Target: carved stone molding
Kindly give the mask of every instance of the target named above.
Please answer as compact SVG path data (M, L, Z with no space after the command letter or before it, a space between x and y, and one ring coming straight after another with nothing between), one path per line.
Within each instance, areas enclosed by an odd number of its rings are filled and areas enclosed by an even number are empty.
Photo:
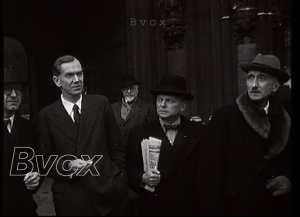
M258 22L258 15L257 17L258 12L257 1L255 0L231 0L232 8L232 16L233 24L232 22L234 40L236 44L244 43L244 38L246 37L251 40L246 40L250 43L255 43L257 40L258 34L257 30Z
M158 6L159 11L160 13L161 19L165 21L163 26L161 27L162 31L162 37L164 40L165 44L165 48L168 52L169 49L174 50L185 47L184 46L185 25L182 19L182 0L160 0Z

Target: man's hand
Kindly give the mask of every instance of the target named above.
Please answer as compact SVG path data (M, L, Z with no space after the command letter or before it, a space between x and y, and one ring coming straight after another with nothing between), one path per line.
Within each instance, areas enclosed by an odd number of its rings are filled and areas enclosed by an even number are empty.
M283 176L278 176L273 179L269 180L268 181L267 185L265 187L270 191L271 191L273 196L277 196L285 194L289 192L290 192L291 188L291 184L287 177Z
M160 182L160 172L157 170L150 170L143 174L142 178L142 182L151 187L153 187L157 186Z
M85 161L81 159L78 159L70 161L68 165L72 172L81 171L80 173L85 173L92 164L93 162L91 160Z
M40 178L38 173L36 172L30 172L26 174L23 180L28 190L34 190L39 184L39 182Z

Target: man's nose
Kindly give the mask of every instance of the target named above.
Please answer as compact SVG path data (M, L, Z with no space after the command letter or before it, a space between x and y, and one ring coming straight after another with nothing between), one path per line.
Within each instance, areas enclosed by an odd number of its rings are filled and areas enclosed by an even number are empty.
M252 84L252 87L258 87L258 80L259 79L255 78Z
M75 73L74 78L73 80L74 82L79 81L78 77Z
M165 100L162 100L161 102L161 106L165 107L166 105L166 104Z
M12 97L16 97L17 95L15 89L12 89L12 91L10 95Z

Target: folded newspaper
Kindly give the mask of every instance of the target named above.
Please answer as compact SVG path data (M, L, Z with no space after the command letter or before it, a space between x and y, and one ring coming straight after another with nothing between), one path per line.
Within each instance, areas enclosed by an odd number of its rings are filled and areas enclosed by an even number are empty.
M141 147L143 160L143 164L144 172L146 172L150 170L157 170L159 160L159 156L161 147L161 143L162 141L158 139L153 137L149 137L149 139L143 139L141 143ZM151 192L153 192L155 191L155 187L151 187L147 185L146 184L145 189Z

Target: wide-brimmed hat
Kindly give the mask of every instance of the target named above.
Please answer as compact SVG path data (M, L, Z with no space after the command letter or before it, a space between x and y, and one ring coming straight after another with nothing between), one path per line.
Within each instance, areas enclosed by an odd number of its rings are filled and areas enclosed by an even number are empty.
M251 70L259 71L262 72L267 73L276 77L279 81L282 84L286 82L290 79L290 75L286 72L280 69L280 62L278 58L276 56L272 55L267 55L257 54L257 55L253 60L251 63L243 62L239 63L239 67L244 71L247 73Z
M141 82L137 81L136 80L135 76L131 74L132 75L127 75L122 77L121 79L120 86L121 89L128 87L135 84L139 84Z
M173 95L183 97L188 100L192 100L194 97L188 92L187 91L187 84L186 80L183 76L177 75L165 75L161 80L157 89L150 90L150 93L154 95L162 94Z
M19 82L23 84L24 85L29 83L29 80L23 78L21 73L19 72L18 71L18 70L13 67L5 67L4 70L4 83L14 83Z

